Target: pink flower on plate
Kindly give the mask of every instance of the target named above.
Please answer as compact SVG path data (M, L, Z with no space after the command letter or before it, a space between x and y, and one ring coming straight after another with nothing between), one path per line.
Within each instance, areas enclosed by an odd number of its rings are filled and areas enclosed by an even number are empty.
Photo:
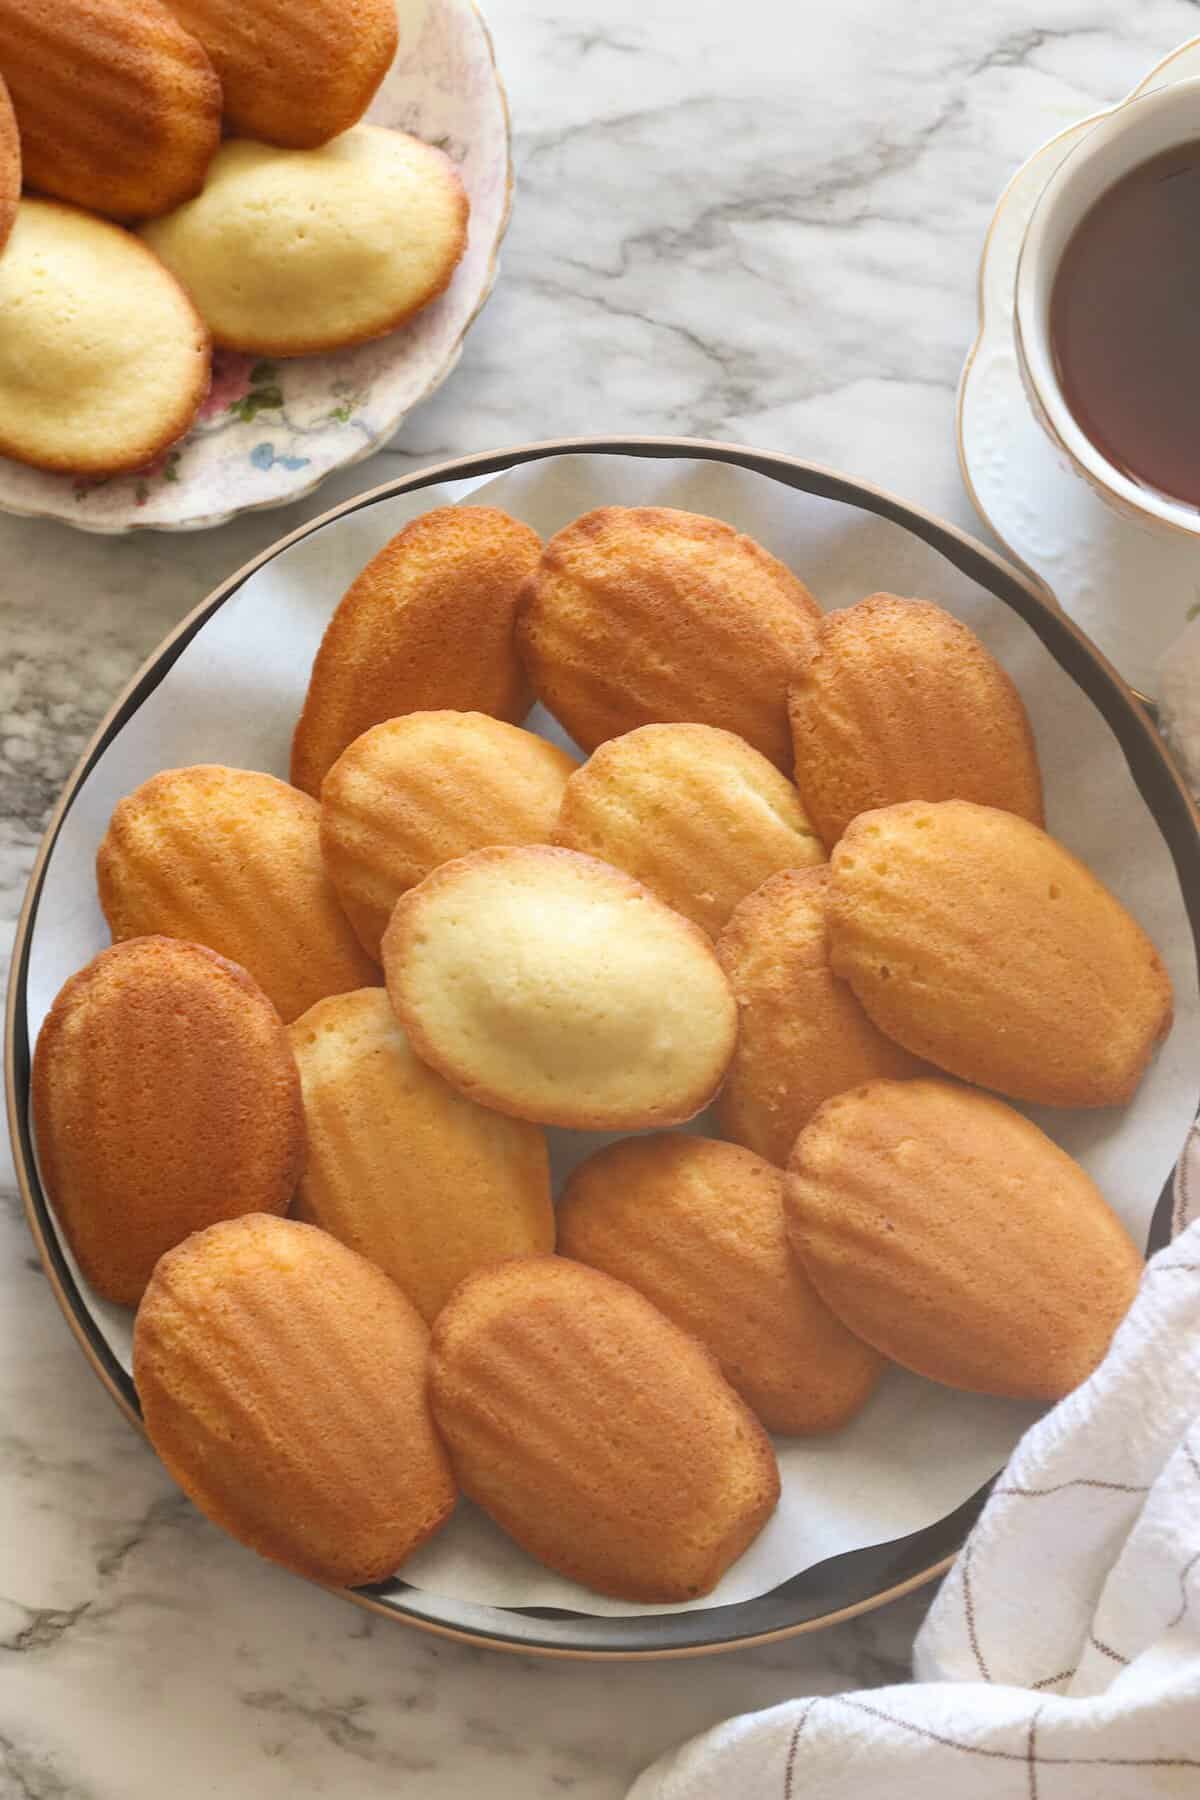
M251 355L218 349L213 355L211 388L197 415L197 421L202 421L227 411L248 393L252 385L252 374L259 359Z

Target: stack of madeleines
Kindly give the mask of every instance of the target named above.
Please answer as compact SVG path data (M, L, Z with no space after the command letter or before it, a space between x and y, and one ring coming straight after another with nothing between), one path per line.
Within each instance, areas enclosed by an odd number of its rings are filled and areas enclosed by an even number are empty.
M835 1431L866 1405L888 1363L978 1393L1055 1400L1095 1368L1136 1290L1140 1253L1084 1170L1006 1100L1105 1108L1128 1102L1171 1019L1171 986L1155 948L1113 895L1042 827L1042 784L1030 726L1014 684L970 630L935 604L880 593L824 618L796 575L725 523L670 510L603 508L548 541L500 511L462 505L418 517L361 572L328 623L292 743L291 779L216 765L161 771L117 805L97 858L100 901L115 942L62 989L37 1042L32 1091L41 1171L64 1233L93 1288L137 1312L133 1368L148 1432L173 1475L208 1514L263 1554L329 1583L382 1580L469 1495L535 1557L592 1588L637 1602L684 1601L710 1591L772 1513L780 1475L768 1435ZM546 1127L624 1134L579 1163L554 1207ZM520 726L536 695L587 756L582 760ZM674 1131L711 1103L717 1137Z
M358 123L391 65L400 32L395 0L78 0L0 0L0 453L39 467L94 477L143 468L187 432L209 391L212 348L284 358L355 345L394 330L445 290L465 248L469 202L454 166L443 152L404 133Z

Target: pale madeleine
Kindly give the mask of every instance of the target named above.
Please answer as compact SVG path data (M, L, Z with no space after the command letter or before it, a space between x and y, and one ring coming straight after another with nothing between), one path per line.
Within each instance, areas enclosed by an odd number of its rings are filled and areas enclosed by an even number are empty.
M403 132L360 124L316 149L290 151L244 139L228 139L213 160L199 197L141 228L143 237L186 287L219 347L267 356L301 356L357 344L393 331L445 289L465 248L469 205L459 176L446 153Z
M210 348L206 329L180 283L138 239L115 225L67 205L27 197L21 201L0 262L0 453L43 469L80 474L105 475L143 467L187 431L210 387Z
M391 1000L416 1052L471 1098L514 1116L579 1129L631 1129L682 1122L702 1109L718 1087L733 1048L737 1008L705 934L628 875L590 857L543 846L488 848L445 864L399 900L383 940L383 963Z

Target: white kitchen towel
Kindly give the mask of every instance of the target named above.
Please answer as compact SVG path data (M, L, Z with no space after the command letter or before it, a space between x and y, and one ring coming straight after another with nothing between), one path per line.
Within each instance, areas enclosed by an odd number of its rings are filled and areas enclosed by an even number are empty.
M913 1685L799 1700L729 1721L663 1758L636 1781L628 1800L932 1800L1151 1800L1200 1795L1200 1138L1194 1129L1176 1179L1175 1240L1146 1267L1137 1299L1097 1373L1025 1434L938 1596L915 1643Z

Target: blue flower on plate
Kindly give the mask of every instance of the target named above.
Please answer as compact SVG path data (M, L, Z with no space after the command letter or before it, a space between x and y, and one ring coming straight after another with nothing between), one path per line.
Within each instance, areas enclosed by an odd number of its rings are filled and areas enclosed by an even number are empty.
M277 464L286 470L297 470L308 466L310 459L306 457L298 457L287 455L277 455L271 442L264 441L254 447L250 454L249 460L254 467L264 471L269 470Z

